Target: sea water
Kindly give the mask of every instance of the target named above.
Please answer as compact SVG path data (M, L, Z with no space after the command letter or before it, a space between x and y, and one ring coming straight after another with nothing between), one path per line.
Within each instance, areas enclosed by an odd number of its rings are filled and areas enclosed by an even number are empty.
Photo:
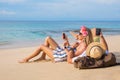
M44 42L45 37L50 36L54 38L60 38L62 34L62 32L64 32L69 36L70 36L69 31L73 31L81 29L80 28L80 26L84 25L88 27L89 28L93 28L95 27L102 28L103 33L106 35L116 35L120 34L120 21L0 21L0 49L16 47L18 47L31 46L36 45L40 43Z

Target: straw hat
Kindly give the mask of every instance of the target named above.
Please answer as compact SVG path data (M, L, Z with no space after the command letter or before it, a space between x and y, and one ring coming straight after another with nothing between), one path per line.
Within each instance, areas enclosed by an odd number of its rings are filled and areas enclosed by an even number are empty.
M89 44L86 50L86 55L96 59L100 59L105 52L106 50L106 48L98 42L91 42L93 43Z

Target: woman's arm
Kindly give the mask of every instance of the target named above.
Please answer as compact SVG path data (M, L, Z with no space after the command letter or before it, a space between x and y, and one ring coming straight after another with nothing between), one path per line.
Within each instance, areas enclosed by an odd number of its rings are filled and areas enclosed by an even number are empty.
M76 42L72 45L70 46L73 48L75 48L79 46L79 42Z
M63 46L70 46L70 44L68 40L68 38L65 33L62 33L62 38L64 41Z
M106 50L108 50L108 46L106 41L102 33L100 35L100 42L104 47L105 45Z
M77 38L78 34L74 33L76 32L70 31L70 34L74 37L75 37L76 40L78 37Z
M77 48L75 54L75 56L79 56L80 55L86 50L87 46L85 42L84 42L80 43L80 44Z

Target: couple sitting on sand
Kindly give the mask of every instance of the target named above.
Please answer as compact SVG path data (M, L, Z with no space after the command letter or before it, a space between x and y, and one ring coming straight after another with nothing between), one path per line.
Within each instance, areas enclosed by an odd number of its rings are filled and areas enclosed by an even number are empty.
M86 52L89 52L87 51L86 50L90 43L97 42L98 46L99 45L105 46L101 48L105 48L103 49L107 51L105 52L108 53L108 47L106 42L101 32L99 35L96 35L96 28L92 29L91 30L85 27L86 26L81 26L81 30L80 28L79 34L73 33L75 32L69 32L78 40L72 45L70 45L69 41L66 35L63 33L62 37L64 41L64 48L60 47L51 37L47 37L45 40L45 43L41 45L40 45L38 49L36 49L36 51L30 55L19 61L19 63L22 63L29 62L29 60L33 58L39 54L42 53L41 57L35 61L44 60L45 60L47 54L48 57L49 56L52 61L55 62L67 61L69 63L74 63L75 60L79 57L88 56ZM99 55L97 56L92 56L97 58L102 56ZM93 49L97 51L95 52L99 52L99 49Z

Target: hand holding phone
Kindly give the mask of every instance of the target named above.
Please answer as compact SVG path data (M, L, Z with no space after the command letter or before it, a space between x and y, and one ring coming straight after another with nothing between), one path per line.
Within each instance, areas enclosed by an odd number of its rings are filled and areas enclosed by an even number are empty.
M62 33L62 36L63 40L69 41L68 40L68 39L65 33Z
M66 37L65 33L63 33L62 36L63 39L67 38Z

